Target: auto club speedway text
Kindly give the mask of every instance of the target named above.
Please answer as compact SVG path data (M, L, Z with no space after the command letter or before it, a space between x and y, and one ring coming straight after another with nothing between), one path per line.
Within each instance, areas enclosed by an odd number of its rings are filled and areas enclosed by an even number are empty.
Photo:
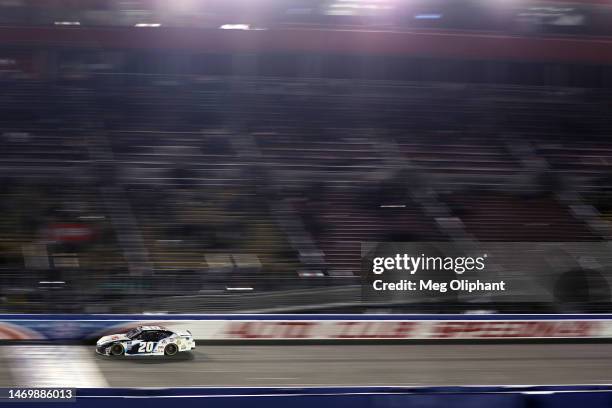
M572 338L599 337L609 329L601 322L593 320L532 321L528 320L512 321L446 321L442 320L412 321L355 321L322 320L318 321L252 321L244 322L232 321L223 327L223 338L230 339L258 340L281 339L335 339L339 340L362 339L454 339L501 338Z
M467 271L481 271L485 268L486 254L479 257L430 257L423 255L415 257L405 254L397 254L393 257L378 257L373 259L372 272L376 275L380 275L387 271L402 271L413 275L418 271L452 271L459 275ZM377 291L413 291L445 293L449 290L454 291L474 292L479 291L506 291L506 283L502 280L494 282L484 282L480 280L458 279L441 282L430 279L419 278L415 280L403 279L392 282L386 282L381 279L377 279L372 282L373 289Z

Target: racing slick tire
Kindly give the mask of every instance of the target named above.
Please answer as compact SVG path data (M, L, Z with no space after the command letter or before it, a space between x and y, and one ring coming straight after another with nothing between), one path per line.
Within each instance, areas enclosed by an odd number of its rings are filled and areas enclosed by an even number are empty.
M172 343L169 344L164 347L164 354L167 356L173 356L177 354L179 350L177 345Z
M111 346L110 353L113 356L119 356L123 355L125 351L123 345L121 344L115 344Z

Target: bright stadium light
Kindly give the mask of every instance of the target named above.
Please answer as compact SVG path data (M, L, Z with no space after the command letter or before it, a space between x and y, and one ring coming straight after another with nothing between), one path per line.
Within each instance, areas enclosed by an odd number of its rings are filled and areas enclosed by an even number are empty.
M416 19L440 19L442 16L442 14L418 14L413 17Z
M224 24L219 27L220 29L239 30L248 30L250 29L250 25L246 24Z
M136 26L134 27L159 27L162 25L158 23L138 23L134 25Z

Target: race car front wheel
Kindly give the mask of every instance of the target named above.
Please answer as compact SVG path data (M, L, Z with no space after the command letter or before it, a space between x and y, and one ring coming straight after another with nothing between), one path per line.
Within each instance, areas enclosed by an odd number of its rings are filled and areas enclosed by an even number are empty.
M176 344L169 344L165 347L164 351L167 356L172 356L177 354L178 350L178 348Z
M111 347L110 352L110 354L114 356L119 356L123 354L124 354L124 349L123 345L119 344L115 344Z

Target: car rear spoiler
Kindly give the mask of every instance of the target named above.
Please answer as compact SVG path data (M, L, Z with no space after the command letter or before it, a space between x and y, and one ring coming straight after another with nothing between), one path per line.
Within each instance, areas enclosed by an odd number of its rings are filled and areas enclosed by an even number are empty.
M192 337L192 333L188 330L181 330L176 332L179 336L184 337Z

